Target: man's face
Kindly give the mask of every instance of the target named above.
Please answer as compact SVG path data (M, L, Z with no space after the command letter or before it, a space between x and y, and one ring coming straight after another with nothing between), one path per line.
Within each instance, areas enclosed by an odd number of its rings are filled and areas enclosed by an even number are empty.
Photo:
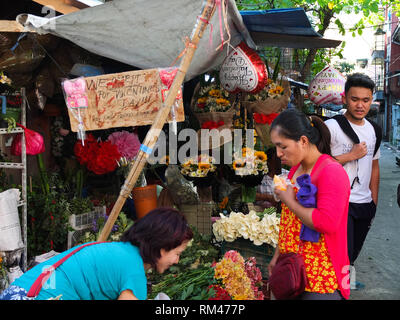
M347 105L347 114L352 118L359 121L366 117L370 109L372 103L373 97L372 91L370 89L361 87L351 87L345 96L342 97L342 102Z

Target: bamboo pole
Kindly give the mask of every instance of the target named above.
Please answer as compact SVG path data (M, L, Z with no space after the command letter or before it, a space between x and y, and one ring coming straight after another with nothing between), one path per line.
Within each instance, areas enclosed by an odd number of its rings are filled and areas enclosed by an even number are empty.
M136 159L122 187L118 198L114 205L105 225L97 241L106 241L117 218L125 202L137 180L141 172L146 164L151 152L146 150L152 150L167 119L172 106L175 102L176 96L184 80L184 78L192 60L198 44L202 36L207 25L215 11L215 0L207 0L203 6L201 16L197 18L197 22L192 33L189 44L187 46L176 75L163 105L157 114L153 124L147 134Z

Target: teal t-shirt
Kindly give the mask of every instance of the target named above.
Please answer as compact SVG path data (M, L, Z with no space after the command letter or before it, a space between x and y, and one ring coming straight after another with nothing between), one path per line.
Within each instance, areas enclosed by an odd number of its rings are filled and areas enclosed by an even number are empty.
M108 242L97 244L83 248L69 258L55 270L43 286L36 300L44 300L61 295L61 300L113 300L117 299L122 291L129 289L139 300L145 300L147 296L147 281L144 268L143 261L139 253L139 249L127 242ZM19 278L15 280L12 284L23 288L29 291L31 286L44 269L52 265L64 256L76 248L76 246L36 266L25 273Z

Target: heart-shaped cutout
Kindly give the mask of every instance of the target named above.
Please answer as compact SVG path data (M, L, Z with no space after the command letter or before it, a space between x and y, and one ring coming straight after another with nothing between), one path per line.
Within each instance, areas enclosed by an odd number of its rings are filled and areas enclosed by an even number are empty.
M265 87L268 77L266 67L264 63L256 52L250 48L242 41L225 59L220 70L220 82L224 89L232 93L236 93L242 91L252 93L256 93Z
M341 95L343 93L346 79L339 71L331 67L327 66L314 77L310 84L308 93L311 101L318 105L326 104L330 103L338 105L342 104L342 100Z

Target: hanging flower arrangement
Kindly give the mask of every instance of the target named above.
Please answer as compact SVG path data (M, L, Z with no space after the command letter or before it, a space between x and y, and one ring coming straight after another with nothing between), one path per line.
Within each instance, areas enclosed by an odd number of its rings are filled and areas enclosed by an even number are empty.
M211 85L200 87L198 94L197 102L196 102L194 110L196 112L224 112L230 109L231 105L230 101L228 100L229 94L226 90L220 88L215 84L211 84Z

